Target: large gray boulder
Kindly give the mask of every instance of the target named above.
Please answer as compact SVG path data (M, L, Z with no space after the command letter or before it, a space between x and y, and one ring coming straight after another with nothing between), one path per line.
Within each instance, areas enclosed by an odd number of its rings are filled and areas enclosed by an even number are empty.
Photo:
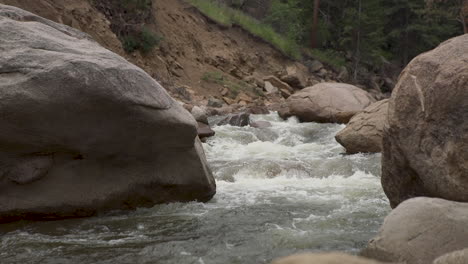
M399 262L403 262L407 264L428 264L441 255L457 250L468 247L468 204L433 198L418 197L406 201L402 203L387 216L377 236L369 242L368 246L362 253L363 256L382 261Z
M338 123L346 123L356 114L362 111L368 106L376 101L369 93L353 85L341 83L320 83L297 92L287 99L288 104L291 114L297 116L301 122Z
M195 120L184 108L174 101L158 83L142 70L115 54L101 47L87 35L64 25L57 24L15 7L0 5L0 223L20 219L50 219L92 215L98 212L116 209L128 209L173 201L208 200L215 194L215 183L207 164L202 147L198 139Z
M372 104L363 110L363 112L359 113L352 117L350 121L343 130L340 131L335 137L336 141L345 147L347 153L352 154L361 152L364 153L370 153L381 152L382 148L382 137L384 124L387 116L388 106L388 99L386 99Z
M390 99L388 114L388 120L384 130L383 143L382 185L393 207L406 199L417 196L437 197L449 200L468 202L468 33L461 36L448 40L435 49L416 57L403 71Z
M367 259L362 257L354 256L342 253L333 252L331 253L308 253L298 254L278 259L272 262L272 264L382 264L384 263L373 260Z

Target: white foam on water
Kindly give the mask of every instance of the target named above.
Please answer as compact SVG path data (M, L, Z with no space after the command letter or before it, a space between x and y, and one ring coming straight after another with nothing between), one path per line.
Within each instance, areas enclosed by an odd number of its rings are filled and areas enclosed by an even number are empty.
M269 203L269 200L274 197L282 197L290 201L325 200L337 200L344 199L348 196L352 196L354 192L363 191L380 192L381 190L379 179L373 175L360 171L349 177L338 175L333 175L323 178L309 178L293 175L284 175L272 178L268 178L242 171L234 176L236 182L217 181L218 194L216 196L216 202L224 205L235 206L242 206L260 203Z

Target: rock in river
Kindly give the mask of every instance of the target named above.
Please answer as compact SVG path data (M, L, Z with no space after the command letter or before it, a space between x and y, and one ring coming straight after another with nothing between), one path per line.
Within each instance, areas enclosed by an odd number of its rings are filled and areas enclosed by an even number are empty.
M410 264L428 264L441 255L457 250L468 247L468 204L449 201L437 198L418 197L406 201L402 203L387 216L377 236L369 242L368 246L361 254L365 256L382 261L399 262Z
M384 124L387 116L388 104L388 100L386 99L372 104L363 110L364 111L352 117L350 121L343 130L340 131L335 137L340 144L345 147L347 153L352 154L361 152L364 153L370 153L381 152L382 148L382 137Z
M376 100L367 92L355 86L342 83L320 83L297 92L288 98L287 100L291 114L297 116L301 122L337 123L347 123L355 114L360 112Z
M468 202L468 33L461 36L448 40L433 50L422 54L417 57L404 69L389 101L388 120L384 130L383 140L382 183L385 192L394 207L406 199L417 196L437 197L449 200Z
M173 201L208 200L215 194L215 182L207 165L203 149L197 138L196 121L184 108L174 101L158 83L142 70L119 56L100 46L87 35L69 27L55 23L14 7L0 5L0 128L0 223L20 219L49 219L84 216L115 209L128 209Z
M342 253L334 252L329 253L306 253L294 255L279 259L271 263L274 264L385 264L383 263L361 257L349 255Z

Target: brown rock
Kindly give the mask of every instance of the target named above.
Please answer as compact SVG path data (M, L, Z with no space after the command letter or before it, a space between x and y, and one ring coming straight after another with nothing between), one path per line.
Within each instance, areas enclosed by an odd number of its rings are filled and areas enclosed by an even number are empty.
M289 91L285 89L281 89L280 92L282 96L286 99L290 97L292 95Z
M322 68L317 74L318 76L323 78L327 77L328 73L328 72L327 70Z
M362 257L354 256L342 253L302 253L304 254L299 254L275 260L270 264L382 264L384 263L373 260L367 259Z
M383 151L382 185L393 207L406 199L417 196L438 197L449 200L468 202L468 71L468 33L442 43L440 46L415 58L403 71L390 99L387 124L384 130Z
M281 80L287 83L291 86L298 89L301 89L307 86L307 81L308 71L307 67L299 63L295 63L295 64L287 66L286 69L286 74L280 77Z
M433 260L442 255L450 252L468 247L468 203L463 203L455 202L434 198L419 197L407 200L394 209L386 218L376 237L370 241L366 249L361 252L363 256L382 261L397 262L401 262L409 264L421 264L432 263Z
M223 88L221 92L221 94L223 97L228 95L229 92L228 88Z
M275 87L279 90L285 90L292 94L293 92L294 94L294 89L286 83L282 81L275 76L271 75L271 76L264 77L264 81L269 82Z
M241 101L250 102L248 103L253 102L253 99L249 96L244 93L240 93L237 97L237 99L239 102Z
M206 138L211 137L215 135L215 131L212 130L210 126L204 123L198 122L197 121L198 126L197 127L197 132L199 137L202 141Z
M236 102L235 100L228 97L223 97L223 100L229 105L235 104Z
M382 148L382 137L384 124L387 116L388 104L388 99L371 104L364 111L353 116L347 126L335 136L336 141L345 147L347 153L352 154L362 152L381 152Z
M288 104L285 102L281 102L283 103L276 103L269 105L269 109L272 111L277 111L279 116L283 119L285 120L290 117L292 116Z
M231 114L227 115L224 119L220 120L216 125L226 125L237 126L241 127L249 125L250 121L250 114L245 112L243 112L241 113Z
M207 106L217 108L219 108L223 106L223 102L220 100L216 98L212 97L211 97L208 99Z
M174 88L175 93L177 96L178 97L186 101L192 101L193 90L191 93L191 89L189 86L183 85L182 86L178 86Z
M248 107L247 111L252 114L269 114L269 112L268 108L264 105L252 105Z
M357 113L361 112L368 106L376 100L365 91L352 85L340 83L321 83L297 92L287 99L288 105L292 115L297 116L301 122L338 123L346 123Z
M202 146L197 138L196 121L184 108L170 97L162 86L141 69L99 45L87 35L64 25L55 23L20 9L0 4L0 72L0 128L0 176L0 222L28 219L39 220L87 216L111 210L128 209L175 201L209 200L215 194L215 183L206 161Z
M253 84L258 87L263 87L264 85L264 81L259 77L255 75L251 75L253 76L248 76L244 78L244 81L248 83Z
M271 94L276 93L278 92L278 88L277 88L270 83L269 81L265 81L264 84L264 88L267 93L267 94Z
M196 106L195 106L191 109L191 113L193 117L194 117L197 122L202 122L200 123L208 124L208 120L207 113L206 109Z

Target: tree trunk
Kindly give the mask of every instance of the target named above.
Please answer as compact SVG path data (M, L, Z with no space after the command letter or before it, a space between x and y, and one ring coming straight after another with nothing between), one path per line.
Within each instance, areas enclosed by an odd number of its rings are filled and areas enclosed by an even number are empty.
M360 45L361 41L361 20L362 4L362 0L359 0L358 15L358 26L356 43L355 62L354 68L354 72L353 77L356 82L358 76L358 72L361 56L361 49Z
M408 30L409 26L409 7L406 7L405 10L405 20L404 33L404 37L403 46L404 44L403 51L403 67L404 67L408 64L409 60L409 34Z
M317 47L317 40L318 22L318 16L319 12L320 0L314 0L313 22L312 26L311 37L311 48L313 49Z
M468 33L467 20L466 16L468 16L468 0L461 4L461 5L459 17L461 23L463 27L463 31L465 35L466 34Z

